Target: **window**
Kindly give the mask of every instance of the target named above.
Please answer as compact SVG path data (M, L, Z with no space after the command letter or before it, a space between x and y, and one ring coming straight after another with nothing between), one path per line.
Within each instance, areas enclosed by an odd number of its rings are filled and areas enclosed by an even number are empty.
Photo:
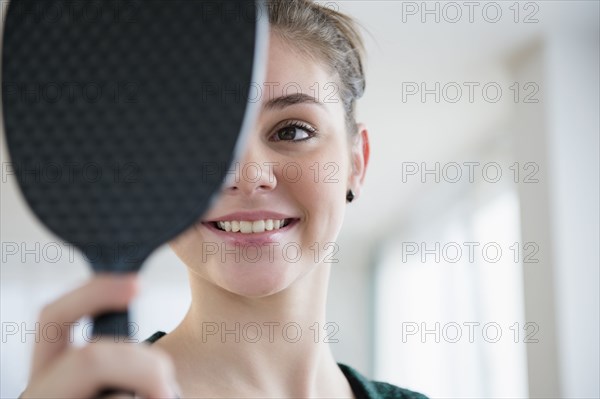
M525 341L535 339L536 325L524 323L522 280L523 255L533 255L536 249L519 241L519 207L516 189L507 184L491 186L472 184L458 188L440 185L436 196L441 202L426 212L415 212L415 216L398 235L390 238L383 246L375 271L375 378L383 380L436 397L528 397ZM454 209L448 209L448 203L455 203ZM451 192L459 192L453 198Z

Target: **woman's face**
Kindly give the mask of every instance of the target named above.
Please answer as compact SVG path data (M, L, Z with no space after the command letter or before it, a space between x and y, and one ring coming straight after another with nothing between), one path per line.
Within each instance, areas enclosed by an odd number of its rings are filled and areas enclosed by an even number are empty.
M201 221L171 242L171 247L190 270L192 278L199 277L230 292L251 297L266 296L283 290L315 269L335 260L335 241L341 227L346 207L346 191L350 188L358 195L368 159L367 131L361 125L358 140L350 140L345 128L345 116L336 81L321 64L293 50L273 33L270 38L268 64L265 82L261 85L260 112L247 141L243 156L231 170L217 199ZM277 228L280 220L284 220L283 227Z

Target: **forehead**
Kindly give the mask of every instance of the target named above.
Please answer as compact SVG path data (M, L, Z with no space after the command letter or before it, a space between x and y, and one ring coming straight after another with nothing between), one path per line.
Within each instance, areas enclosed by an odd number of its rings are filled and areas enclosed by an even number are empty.
M300 92L317 98L318 102L323 102L323 97L333 91L333 85L337 85L334 78L327 71L324 65L312 57L303 53L276 34L271 33L269 39L269 50L266 76L263 85L264 90L263 103L273 98Z

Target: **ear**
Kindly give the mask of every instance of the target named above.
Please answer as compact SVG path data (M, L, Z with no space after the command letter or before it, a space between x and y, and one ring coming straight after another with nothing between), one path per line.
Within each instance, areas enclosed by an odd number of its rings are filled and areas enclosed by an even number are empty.
M370 153L370 147L367 126L360 122L357 126L358 134L352 139L351 148L351 168L349 176L347 189L351 189L355 193L355 198L359 197L364 180L368 164Z

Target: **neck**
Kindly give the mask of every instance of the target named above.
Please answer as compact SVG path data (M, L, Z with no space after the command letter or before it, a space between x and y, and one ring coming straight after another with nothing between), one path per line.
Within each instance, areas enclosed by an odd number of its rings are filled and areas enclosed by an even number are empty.
M198 396L253 396L304 397L348 395L350 391L346 380L334 359L326 338L332 328L326 326L325 309L330 265L320 265L285 290L265 297L249 298L234 294L190 273L192 303L183 321L174 331L157 343L173 355L183 391Z

